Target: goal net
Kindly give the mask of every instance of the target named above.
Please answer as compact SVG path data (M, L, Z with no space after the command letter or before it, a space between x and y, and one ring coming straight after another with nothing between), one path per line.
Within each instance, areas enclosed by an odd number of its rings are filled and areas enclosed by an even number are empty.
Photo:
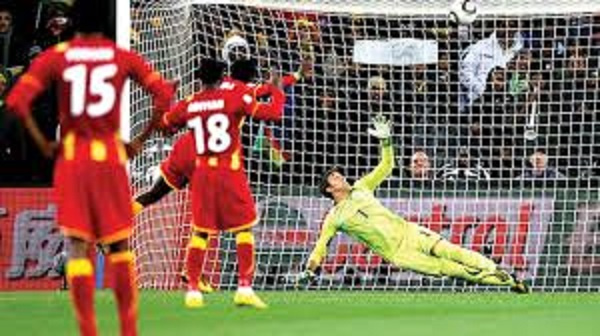
M449 1L377 0L351 1L324 0L219 1L157 0L132 3L131 47L149 58L166 77L180 81L179 99L197 89L196 63L201 56L221 57L225 40L235 34L245 39L264 79L272 68L284 74L297 70L303 60L313 60L312 73L287 91L287 101L282 123L248 122L243 129L247 171L261 217L255 231L257 256L255 286L259 289L294 289L295 276L302 268L317 239L322 219L331 205L316 189L321 174L334 165L342 166L349 180L355 180L377 166L379 155L378 142L366 133L371 118L380 113L392 119L397 167L375 195L397 214L435 230L453 242L486 254L504 267L531 281L535 289L547 291L596 291L600 289L600 204L598 200L599 108L600 4L594 0L480 0L478 20L468 26L449 23ZM191 221L189 195L185 190L172 194L137 217L133 245L139 261L139 284L146 288L169 289L181 287L179 278ZM314 289L473 290L460 282L417 275L391 266L360 243L340 234L332 242ZM212 241L204 272L213 284L225 290L236 286L235 238L225 233ZM146 146L143 155L133 161L132 172L135 193L149 188L158 163L168 155L174 140L156 137ZM139 88L132 87L132 134L138 133L150 114L150 105Z

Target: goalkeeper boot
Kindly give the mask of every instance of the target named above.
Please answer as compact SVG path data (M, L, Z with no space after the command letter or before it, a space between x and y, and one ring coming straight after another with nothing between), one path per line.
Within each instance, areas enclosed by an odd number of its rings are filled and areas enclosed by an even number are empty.
M522 280L518 279L514 274L512 277L514 280L514 284L515 285L511 286L511 291L518 294L526 294L530 293L530 289L528 285Z
M234 304L239 307L252 307L258 309L264 309L268 308L267 304L262 301L254 291L250 288L239 288L236 292L234 299Z
M185 305L187 308L194 309L202 308L204 305L203 296L201 292L196 290L190 290L186 292L185 299Z
M501 269L496 269L494 273L495 276L502 281L507 283L516 282L516 279L512 276L506 271Z

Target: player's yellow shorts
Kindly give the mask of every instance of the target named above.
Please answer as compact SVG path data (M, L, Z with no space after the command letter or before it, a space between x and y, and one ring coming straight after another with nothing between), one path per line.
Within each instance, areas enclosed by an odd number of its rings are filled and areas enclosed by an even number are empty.
M422 273L434 275L440 275L441 269L439 264L440 260L436 256L432 255L432 250L437 243L444 238L439 234L426 228L410 222L405 222L405 235L403 241L390 261L399 268L408 269Z

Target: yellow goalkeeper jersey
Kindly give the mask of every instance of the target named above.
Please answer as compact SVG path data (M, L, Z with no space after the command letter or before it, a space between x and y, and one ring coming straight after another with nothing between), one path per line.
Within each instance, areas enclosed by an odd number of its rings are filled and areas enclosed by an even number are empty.
M386 177L390 175L395 165L394 160L393 147L389 144L382 147L382 159L376 168L367 175L363 177L354 184L348 197L336 204L327 214L318 240L314 249L310 256L309 261L319 265L326 254L328 243L338 231L345 233L367 245L371 250L389 261L393 259L395 253L402 242L407 223L406 221L382 205L374 196L374 191Z

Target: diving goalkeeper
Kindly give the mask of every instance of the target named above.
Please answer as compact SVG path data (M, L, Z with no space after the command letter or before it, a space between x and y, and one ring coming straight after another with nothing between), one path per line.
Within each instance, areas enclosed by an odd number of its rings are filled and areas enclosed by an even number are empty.
M316 271L325 256L328 244L338 231L343 232L363 243L390 263L400 268L438 277L447 276L464 279L473 283L489 285L510 286L513 291L519 293L527 293L530 289L521 281L517 280L505 271L499 269L493 261L478 253L448 242L437 233L402 218L383 206L374 196L373 192L392 171L394 167L394 156L391 141L391 123L381 116L374 118L374 129L369 129L369 134L380 139L382 148L382 160L375 169L352 185L347 182L339 167L334 167L324 174L320 187L321 193L335 202L325 218L319 239L309 258L307 268L300 276L300 282L308 282L314 279Z

